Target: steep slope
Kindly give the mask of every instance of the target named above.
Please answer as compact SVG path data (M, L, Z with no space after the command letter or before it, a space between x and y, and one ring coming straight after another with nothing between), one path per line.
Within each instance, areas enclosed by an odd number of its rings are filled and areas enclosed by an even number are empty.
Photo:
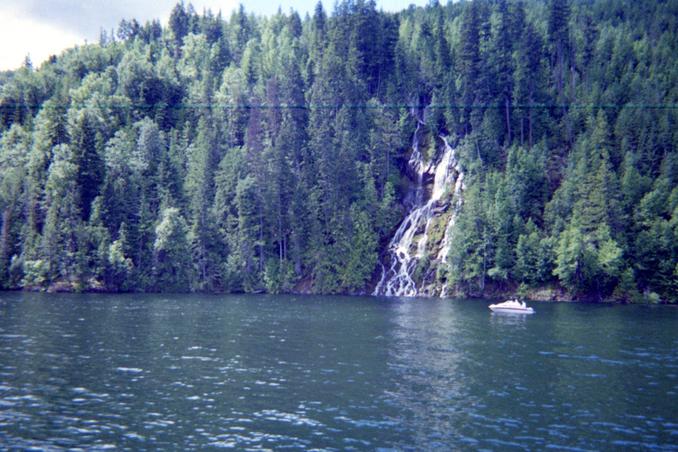
M449 251L449 235L453 232L455 218L462 203L463 180L464 176L454 148L449 144L446 136L430 137L432 142L433 155L426 157L420 148L423 121L417 119L417 127L414 133L411 156L408 161L408 168L415 180L409 196L411 205L407 214L390 240L381 266L382 274L373 294L378 295L396 296L445 295L445 287L441 286L437 273L438 268L444 265Z
M296 12L256 18L240 8L227 19L177 3L167 24L123 21L114 36L103 32L99 43L73 48L35 68L29 65L0 76L0 288L50 290L361 293L434 296L515 294L597 300L675 302L678 286L678 1L597 0L592 2L513 0L453 2L384 14L369 0L339 2L329 15L319 3L311 16L302 19Z

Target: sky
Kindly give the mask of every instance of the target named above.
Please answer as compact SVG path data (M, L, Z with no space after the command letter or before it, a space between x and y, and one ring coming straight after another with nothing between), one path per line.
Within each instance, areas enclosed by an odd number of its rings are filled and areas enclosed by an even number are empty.
M64 49L90 42L97 42L102 28L108 31L116 29L121 19L136 19L141 23L154 19L160 19L166 25L170 12L178 0L0 0L0 70L14 69L20 66L28 54L35 68L53 54L57 55ZM275 13L279 7L285 12L293 8L302 15L313 10L317 0L190 0L196 11L201 12L205 9L210 9L215 13L220 10L225 17L229 17L231 12L242 2L247 11L267 15ZM409 4L424 5L428 0L377 0L377 7L386 11L395 11L407 8ZM335 0L323 0L326 11L331 11Z

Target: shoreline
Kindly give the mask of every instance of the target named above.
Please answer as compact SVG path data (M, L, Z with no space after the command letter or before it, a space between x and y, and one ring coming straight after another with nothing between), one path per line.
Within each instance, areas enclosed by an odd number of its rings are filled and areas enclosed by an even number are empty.
M678 306L676 302L665 300L652 301L646 296L635 301L610 298L601 298L589 295L574 296L559 288L537 288L519 296L518 291L503 290L490 290L480 293L467 293L454 292L443 296L434 296L427 294L420 294L414 297L404 297L381 295L374 295L370 293L337 293L333 294L313 293L309 291L295 291L276 293L264 293L204 291L163 292L159 291L124 291L105 289L101 287L87 288L79 290L73 288L67 289L63 284L55 287L41 287L0 289L0 293L5 292L16 292L54 294L99 294L114 295L137 294L177 294L234 295L264 295L328 296L361 297L400 299L436 299L440 300L455 299L502 301L509 299L519 299L527 302L546 303L570 303L620 305L670 305Z

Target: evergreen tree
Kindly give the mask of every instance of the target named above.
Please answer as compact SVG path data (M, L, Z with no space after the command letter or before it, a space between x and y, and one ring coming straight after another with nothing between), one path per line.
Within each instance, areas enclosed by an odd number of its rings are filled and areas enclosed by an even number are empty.
M188 228L178 209L169 207L162 210L160 221L155 229L155 240L153 245L154 255L153 271L157 290L164 292L189 292L191 279L190 270L190 248L188 240Z
M94 117L86 111L80 111L74 119L69 131L74 158L73 162L77 168L77 176L76 183L79 190L78 205L83 220L89 219L92 201L100 194L100 188L104 178L104 167L100 152L102 146L101 137L97 135L97 128Z
M551 0L549 7L548 28L548 32L551 56L551 66L553 69L553 80L557 95L559 100L562 101L565 88L570 54L570 48L569 23L570 11L569 0Z
M169 21L169 27L172 33L175 45L178 50L181 47L183 38L189 33L189 21L190 19L182 1L176 4L171 11Z
M532 0L438 2L393 13L379 11L374 0L341 0L327 13L320 2L304 19L293 11L260 18L238 7L228 20L180 1L171 11L167 26L125 18L116 32L102 32L100 42L68 50L37 67L31 64L0 74L0 287L66 290L146 290L366 292L374 282L374 270L406 213L430 197L434 178L444 171L456 184L428 207L428 234L411 271L418 288L435 293L444 279L448 290L479 294L547 285L593 299L676 301L678 245L678 162L675 106L678 96L674 54L678 54L677 25L670 2L614 3L596 0L586 6L564 0L538 5ZM455 149L449 168L441 167L440 135ZM413 154L413 136L421 154Z
M76 164L77 156L68 145L59 145L54 150L54 158L49 168L49 173L45 189L46 193L47 214L43 231L40 257L46 264L46 277L51 280L69 279L78 276L76 256L78 249L77 231L80 227L82 215L78 208L80 193L77 183L78 168Z
M481 16L479 2L474 1L470 3L469 7L465 10L462 23L461 30L459 60L459 67L462 83L462 89L461 98L463 106L463 113L461 127L464 133L470 133L470 116L477 94L477 85L481 70L480 43Z
M530 285L536 285L549 280L551 276L552 266L551 260L552 252L549 240L541 235L535 224L531 220L527 223L525 233L521 234L518 239L516 247L516 261L515 272L519 281L524 282Z
M351 219L353 231L353 238L347 242L351 245L348 254L348 258L341 277L343 287L350 292L357 291L365 287L365 283L370 279L377 263L377 253L376 249L377 245L376 236L369 217L366 210L360 209L355 204L351 208Z
M500 0L497 7L499 19L493 38L492 47L492 54L491 65L496 73L494 93L498 101L498 106L502 109L504 114L505 134L505 140L499 140L510 143L512 139L512 132L511 127L512 122L513 86L513 63L512 59L513 47L513 40L511 35L511 31L513 19L510 13L509 8L508 0Z

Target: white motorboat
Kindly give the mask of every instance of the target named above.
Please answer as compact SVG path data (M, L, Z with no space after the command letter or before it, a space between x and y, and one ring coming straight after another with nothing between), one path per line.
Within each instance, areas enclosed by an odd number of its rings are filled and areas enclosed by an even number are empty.
M535 312L533 308L526 306L526 304L517 300L509 300L502 303L489 305L489 309L495 312L515 313L524 314L531 314Z

